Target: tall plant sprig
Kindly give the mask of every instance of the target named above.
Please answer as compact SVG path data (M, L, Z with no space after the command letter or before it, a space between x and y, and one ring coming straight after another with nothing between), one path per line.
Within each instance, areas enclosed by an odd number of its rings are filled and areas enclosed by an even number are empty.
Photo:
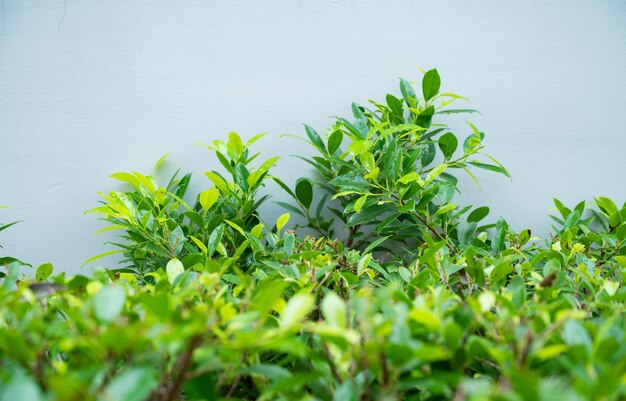
M462 208L452 202L458 181L452 170L461 169L478 181L470 169L477 168L492 171L510 177L509 172L494 158L483 151L484 134L468 121L470 131L459 149L459 139L447 126L436 121L435 116L457 113L472 113L476 110L447 108L462 96L440 92L441 79L436 69L425 72L422 81L420 98L408 80L400 79L401 98L388 93L385 103L371 101L371 108L352 103L353 120L337 117L324 139L311 126L305 126L308 141L320 154L304 160L315 168L318 177L313 181L299 179L293 192L280 183L297 202L297 207L291 206L289 210L298 209L309 227L332 238L334 218L347 227L346 246L360 248L375 246L378 250L389 250L393 243L410 252L413 239L423 243L424 232L445 242L450 251L471 242L478 229L478 222L487 215L481 212L472 214L463 222L459 217L470 211L471 207ZM314 186L326 191L312 213ZM336 217L328 218L321 213L325 206ZM326 205L328 198L337 201L331 205Z
M188 173L179 179L176 172L166 186L161 186L153 176L126 172L115 173L111 176L130 185L130 191L114 191L103 195L102 205L89 211L101 215L110 225L102 230L120 229L125 232L120 237L125 241L112 243L120 249L106 252L89 259L85 264L107 255L122 252L129 271L144 273L151 272L165 267L172 260L180 261L185 268L220 270L227 267L244 254L252 237L259 238L264 226L256 211L269 196L257 197L258 190L265 184L269 170L280 159L276 157L268 159L257 168L252 168L251 163L259 154L250 154L249 147L264 135L257 135L244 144L238 133L231 132L227 143L217 140L206 146L213 151L221 164L226 170L227 176L215 170L205 172L206 176L214 185L199 193L191 205L184 200L192 176ZM220 259L220 264L213 260Z

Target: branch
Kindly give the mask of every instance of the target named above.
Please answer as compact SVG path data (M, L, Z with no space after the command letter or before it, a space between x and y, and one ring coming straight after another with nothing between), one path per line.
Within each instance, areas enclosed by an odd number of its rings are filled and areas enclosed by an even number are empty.
M435 228L430 225L426 219L419 215L419 213L415 212L415 216L438 238L443 241L445 241L446 245L451 252L453 253L457 253L456 249L455 248L450 242L447 238L443 237Z
M172 381L168 385L160 397L156 396L156 400L161 401L172 401L176 399L177 395L180 391L180 387L185 379L192 357L194 351L201 343L201 338L199 335L192 338L185 352L179 356L172 371L174 376Z

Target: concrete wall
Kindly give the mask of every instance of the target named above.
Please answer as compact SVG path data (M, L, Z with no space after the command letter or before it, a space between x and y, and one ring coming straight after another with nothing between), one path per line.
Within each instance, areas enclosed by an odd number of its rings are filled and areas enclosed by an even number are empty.
M346 115L352 100L382 99L389 90L397 93L398 76L418 80L418 68L439 68L445 90L466 95L483 114L468 118L487 133L486 148L510 168L514 180L482 173L482 190L471 184L463 184L465 203L492 205L494 218L504 214L515 228L533 227L538 234L548 232L552 196L571 203L597 195L611 196L620 203L626 200L626 147L624 121L626 109L626 3L622 1L526 1L292 0L150 1L2 0L0 13L0 204L15 206L0 212L0 222L19 218L26 221L0 234L3 252L36 264L51 261L60 269L75 272L85 259L108 248L101 244L113 236L94 233L103 224L83 211L97 205L98 192L119 188L108 176L115 171L147 171L163 153L173 152L168 167L200 172L218 166L208 151L193 144L223 137L232 129L247 137L265 130L271 134L258 147L267 154L286 156L275 171L289 182L311 170L289 154L306 152L298 140L275 140L283 133L303 134L301 123L307 123L323 131L333 115ZM209 183L201 174L195 174L196 188ZM466 129L462 121L452 121L459 133ZM278 213L269 207L268 216Z

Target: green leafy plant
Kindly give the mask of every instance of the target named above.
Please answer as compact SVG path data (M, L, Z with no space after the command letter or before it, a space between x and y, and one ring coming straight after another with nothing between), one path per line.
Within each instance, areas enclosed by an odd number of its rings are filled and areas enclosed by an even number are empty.
M89 211L104 215L104 219L112 225L104 229L124 229L123 239L127 242L113 244L122 249L107 252L90 259L86 263L111 253L124 252L124 263L130 264L123 271L146 273L162 268L172 259L179 259L186 268L212 268L217 270L241 257L246 257L244 253L250 241L248 237L259 238L264 226L258 215L258 208L269 196L258 198L257 193L260 187L265 185L270 168L278 161L277 157L270 158L253 169L251 164L259 154L250 155L248 147L264 135L257 135L244 144L238 134L231 132L227 143L217 140L211 145L206 145L213 151L229 176L230 181L217 171L207 171L205 174L214 186L198 194L191 205L184 200L192 176L188 173L178 180L176 172L166 186L160 186L154 178L137 172L132 173L120 172L111 176L130 185L132 190L125 192L115 191L103 196L103 205ZM214 255L224 257L218 266L212 259Z
M439 117L455 113L471 113L475 110L448 108L453 102L463 98L456 94L440 92L440 78L436 69L425 72L422 82L421 96L417 95L412 85L404 79L400 80L401 98L388 93L385 103L370 101L372 109L352 103L353 119L337 118L324 139L311 127L305 126L309 143L320 155L302 159L315 168L318 177L313 181L306 178L299 179L293 191L280 181L281 186L297 201L297 207L282 203L283 207L306 218L306 226L329 238L333 238L335 224L348 229L346 240L347 246L363 249L373 244L377 249L391 251L390 244L396 242L394 250L397 255L402 248L409 258L414 256L410 249L417 243L424 242L424 233L445 240L451 251L472 241L474 233L490 227L478 227L478 222L489 212L487 207L477 208L464 219L460 217L469 212L472 207L460 207L452 201L457 190L457 179L451 172L461 169L476 180L471 168L481 168L509 176L508 171L494 158L483 152L484 133L468 122L470 130L459 148L459 138L445 125L438 121ZM314 187L324 191L312 213ZM326 208L335 215L332 219L326 218L322 212ZM338 201L332 206L328 206L329 199Z
M593 207L581 202L571 209L555 199L554 233L546 241L532 236L529 228L516 233L501 216L495 224L483 223L490 209L462 207L452 202L458 179L450 172L478 167L509 175L501 165L482 151L484 135L470 124L470 132L460 150L457 137L436 120L440 115L471 112L446 107L460 96L440 92L440 76L433 70L424 73L419 99L409 82L401 80L402 99L389 94L385 104L373 103L373 111L354 104L354 121L338 118L324 139L308 126L307 139L320 154L306 160L315 167L316 178L300 178L293 189L268 173L279 158L271 158L253 168L257 155L248 150L260 135L244 143L237 133L208 145L226 172L210 171L206 173L213 186L186 200L191 175L174 176L162 187L152 175L117 173L112 176L131 187L105 195L101 206L91 210L124 234L116 245L124 255L123 268L96 270L91 276L55 274L49 262L38 267L34 277L24 277L19 262L9 261L0 289L0 401L9 400L282 400L621 400L626 398L626 288L626 206L598 196ZM270 225L261 218L257 209L268 197L258 197L258 190L272 179L296 201L280 205L301 218L316 236L308 236L287 212Z

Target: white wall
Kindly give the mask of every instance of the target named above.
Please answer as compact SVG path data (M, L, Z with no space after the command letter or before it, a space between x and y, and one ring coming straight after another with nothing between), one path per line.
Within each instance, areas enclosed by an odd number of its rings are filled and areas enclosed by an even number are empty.
M26 221L0 235L6 253L36 264L52 260L57 268L75 272L86 258L109 248L101 244L113 237L93 234L103 224L83 211L97 205L98 192L118 188L108 176L113 172L132 170L147 172L162 153L173 152L169 166L198 172L218 167L208 151L193 144L224 137L233 129L248 137L264 130L271 134L258 148L282 156L304 152L297 140L275 140L282 133L301 133L303 121L323 131L332 115L346 115L352 100L382 99L388 91L397 92L398 77L418 79L418 67L440 69L445 90L467 95L483 115L469 118L487 133L487 149L509 167L514 181L481 173L483 188L464 184L466 203L492 205L495 217L505 215L515 228L533 227L537 233L547 233L553 195L571 203L600 194L626 201L624 119L626 108L626 3L622 1L520 1L298 0L144 1L2 0L0 28L0 202L16 208L0 211L0 222L18 218ZM286 157L275 171L289 182L311 171L303 162ZM196 173L196 186L208 184L206 178Z

